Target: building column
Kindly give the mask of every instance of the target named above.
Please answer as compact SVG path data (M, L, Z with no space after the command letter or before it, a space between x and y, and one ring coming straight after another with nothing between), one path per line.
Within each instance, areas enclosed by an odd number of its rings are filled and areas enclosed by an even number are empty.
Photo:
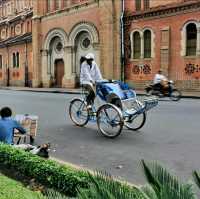
M57 10L56 9L56 0L52 0L53 2L53 11Z
M100 44L98 43L94 43L92 44L93 48L93 49L95 53L95 61L100 68L101 70L100 61Z
M197 27L197 56L200 56L200 23Z
M40 86L41 80L40 82L41 78L40 67L41 62L40 45L40 17L36 17L38 16L34 17L33 18L33 32L32 30L33 40L32 44L33 46L33 78L32 83L33 87L37 87Z
M50 75L51 77L49 70L49 63L50 65L49 60L49 54L48 50L43 50L42 53L41 63L43 64L41 64L42 70L41 68L42 74L42 83L44 87L49 87L50 85Z
M144 57L144 38L143 31L140 35L141 39L141 53L140 58L143 59Z
M62 82L63 87L69 88L73 88L75 87L76 79L75 74L72 73L73 59L73 47L71 46L68 46L64 47L64 74L65 72Z

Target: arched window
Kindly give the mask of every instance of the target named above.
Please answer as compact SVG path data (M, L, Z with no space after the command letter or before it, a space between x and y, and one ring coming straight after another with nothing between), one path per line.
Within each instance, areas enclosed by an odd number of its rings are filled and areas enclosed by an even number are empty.
M19 52L17 52L16 55L16 67L19 68Z
M135 33L134 31L133 38L133 58L135 59L139 59L141 55L141 42L140 33L136 31Z
M0 56L0 69L4 68L3 67L3 58L1 54Z
M150 5L150 1L148 0L144 0L144 10L149 9Z
M141 9L141 0L135 0L135 7L136 11L140 11Z
M60 5L61 1L59 0L55 0L55 8L56 10L60 9Z
M13 54L13 68L17 67L16 66L16 57L14 52Z
M64 0L64 7L67 7L68 6L68 2L67 1L69 0Z
M51 1L53 0L47 0L47 12L50 12L51 10Z
M144 58L151 58L151 31L149 30L145 30L144 33Z
M137 11L141 10L141 0L135 0L135 10Z
M30 32L30 23L31 22L27 21L27 32Z
M197 47L197 28L195 24L193 23L191 23L187 25L186 30L186 56L189 56L196 55Z
M19 52L15 52L17 53L13 53L13 68L19 68Z

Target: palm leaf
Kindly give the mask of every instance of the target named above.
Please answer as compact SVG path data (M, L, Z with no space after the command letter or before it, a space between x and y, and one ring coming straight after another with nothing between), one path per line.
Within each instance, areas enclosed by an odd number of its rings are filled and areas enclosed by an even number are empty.
M153 199L158 199L158 198L155 192L151 186L148 185L146 186L141 187L141 189L148 198Z
M192 199L196 198L194 193L193 188L191 184L183 184L179 182L178 178L172 175L165 169L161 166L156 163L150 164L146 164L143 159L142 163L145 175L149 183L155 192L158 198L159 199Z
M46 198L49 199L70 199L68 197L54 190L50 189L46 191L45 194Z
M112 176L104 172L96 172L95 175L91 175L89 172L88 174L91 184L91 185L89 190L82 190L84 189L79 190L78 198L81 199L91 198L92 199L140 199L150 199L146 197L144 197L144 195L140 189L135 187L131 187L125 184L121 184L121 183L112 178Z
M193 177L196 184L200 189L200 177L197 171L193 171Z
M144 173L146 178L148 182L152 187L159 199L160 192L161 190L161 186L158 180L155 178L150 169L147 165L143 159L141 162L142 164Z

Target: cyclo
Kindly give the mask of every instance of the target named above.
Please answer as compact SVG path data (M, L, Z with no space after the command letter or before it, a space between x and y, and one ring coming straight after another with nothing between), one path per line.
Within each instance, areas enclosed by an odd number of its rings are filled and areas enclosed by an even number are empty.
M154 107L158 104L157 98L147 98L142 102L137 99L135 91L129 88L127 84L120 81L107 80L104 80L96 82L96 94L97 96L95 100L98 100L100 105L95 105L95 102L92 106L92 110L88 110L86 100L86 96L85 91L82 87L82 97L73 99L70 103L69 110L69 114L70 118L75 125L82 127L86 125L89 121L93 122L97 122L98 129L103 135L110 138L114 138L119 136L124 126L130 130L138 130L143 127L146 121L146 117L147 111Z

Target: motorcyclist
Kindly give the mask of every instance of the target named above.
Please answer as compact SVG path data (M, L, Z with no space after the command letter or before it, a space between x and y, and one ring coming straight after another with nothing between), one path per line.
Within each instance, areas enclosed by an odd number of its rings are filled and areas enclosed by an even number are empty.
M165 91L168 86L167 81L168 83L168 79L162 74L162 70L159 70L155 76L154 77L153 84L155 85L153 85L155 90L160 90L163 94L164 89Z

